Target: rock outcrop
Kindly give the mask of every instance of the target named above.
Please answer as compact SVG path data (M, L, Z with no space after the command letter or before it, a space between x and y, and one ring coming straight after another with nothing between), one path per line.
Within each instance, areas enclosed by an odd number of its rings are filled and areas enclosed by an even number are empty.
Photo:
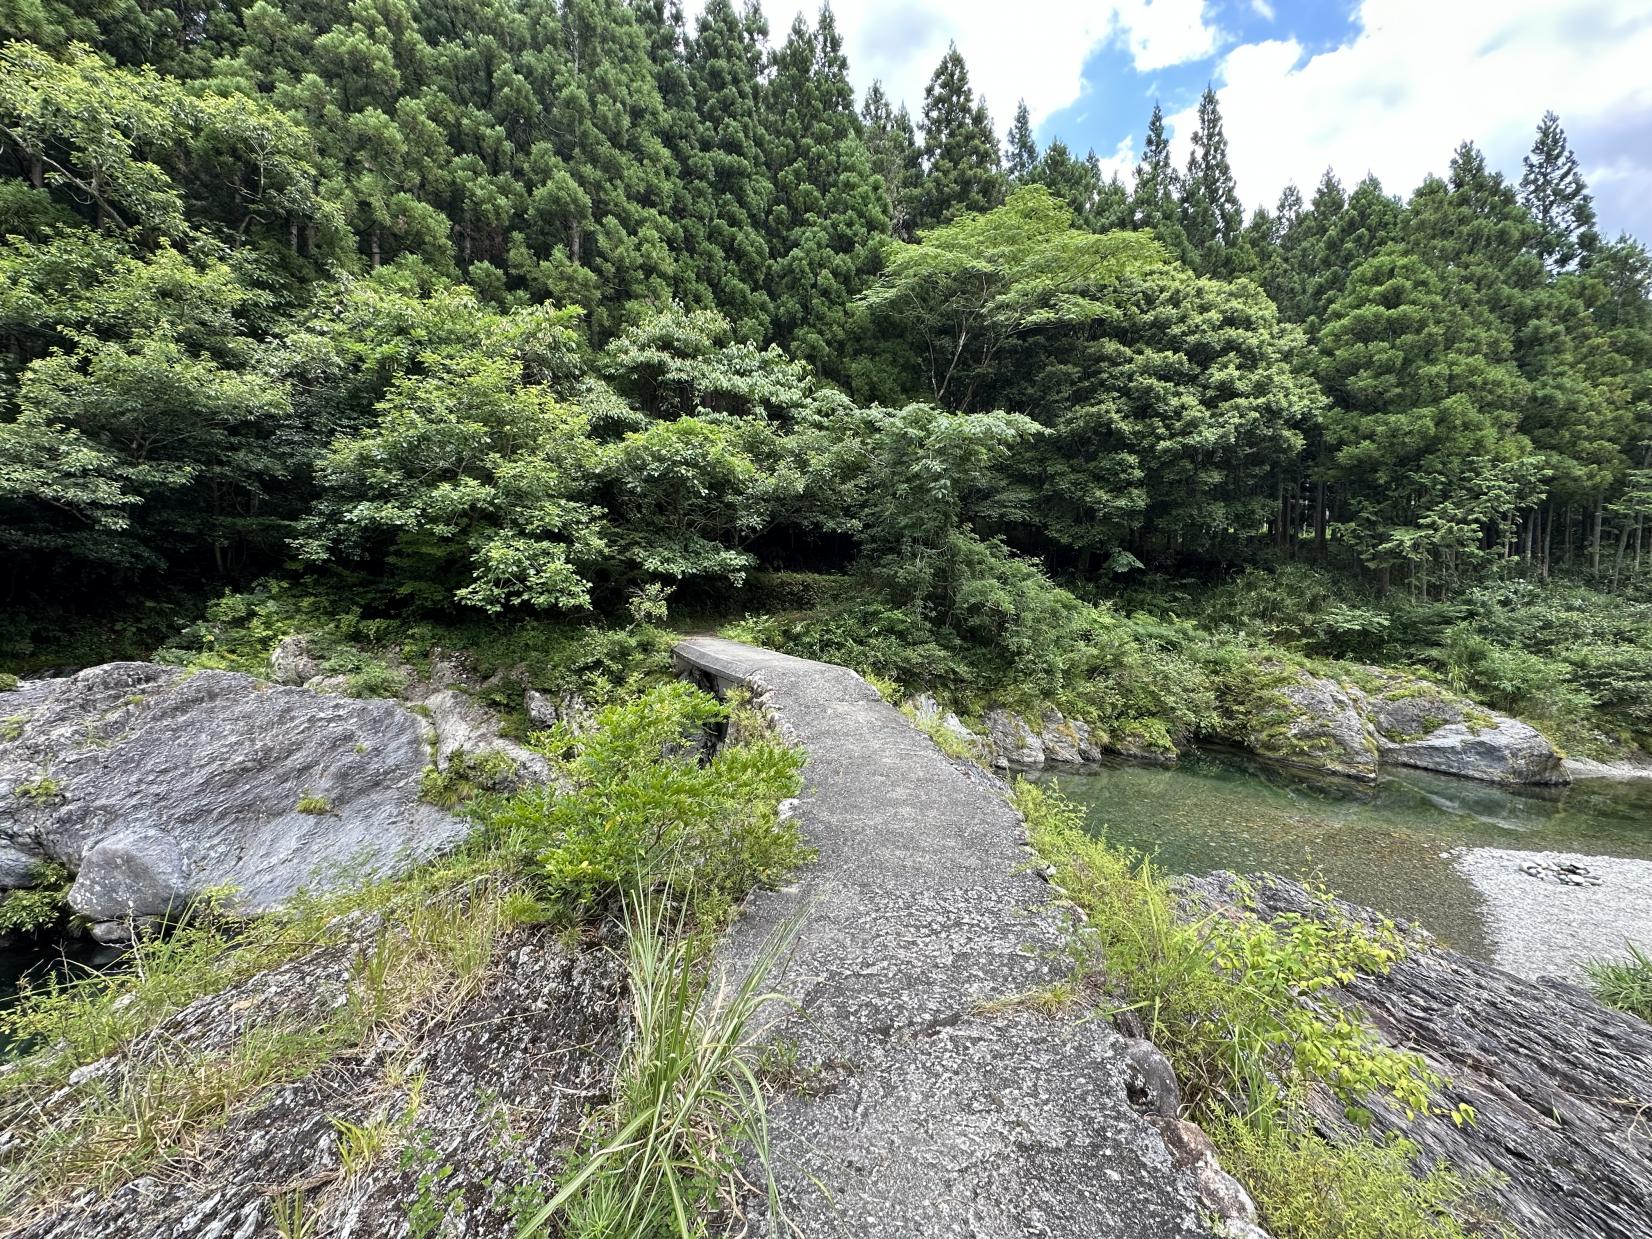
M1383 977L1360 975L1337 994L1392 1046L1418 1052L1449 1082L1442 1099L1445 1110L1467 1102L1478 1115L1472 1125L1458 1127L1447 1115L1411 1117L1379 1103L1372 1107L1376 1134L1400 1134L1416 1144L1425 1163L1440 1159L1468 1179L1493 1180L1492 1202L1520 1234L1555 1239L1621 1239L1652 1234L1652 1142L1645 1130L1645 1116L1652 1105L1652 1025L1602 1005L1587 991L1557 979L1528 980L1433 944L1415 930L1414 948ZM1262 915L1322 915L1322 908L1296 883L1270 879L1256 886L1253 904ZM1341 1105L1325 1093L1313 1101L1317 1122L1332 1137L1355 1135ZM1203 899L1230 903L1234 886L1225 874L1189 884ZM1373 915L1352 905L1339 904L1338 913L1359 920Z
M1516 719L1484 708L1420 678L1368 667L1350 668L1347 676L1323 676L1301 667L1276 664L1259 669L1257 683L1237 706L1229 726L1232 739L1260 756L1333 774L1373 780L1382 765L1406 766L1494 783L1536 785L1569 783L1570 777L1559 753L1540 731Z
M13 876L22 861L57 860L76 875L68 900L74 911L95 921L173 913L210 891L231 891L230 903L251 913L277 906L299 890L402 868L456 844L467 830L462 821L419 800L420 779L431 755L425 723L397 702L333 697L221 670L196 672L145 663L111 663L63 679L26 682L5 701L11 716L0 740L0 869Z
M1378 746L1373 725L1363 711L1358 690L1298 668L1273 665L1262 670L1267 682L1253 689L1241 714L1233 722L1234 740L1258 755L1288 764L1366 780L1375 780L1378 768Z
M1383 762L1498 783L1521 784L1560 784L1571 780L1560 755L1546 737L1525 722L1478 706L1425 681L1371 668L1362 669L1370 690L1361 693L1364 711L1371 721Z
M544 928L516 931L499 947L477 990L461 1006L437 999L378 1031L363 1045L299 1078L265 1090L178 1157L163 1161L110 1193L82 1191L8 1219L7 1234L19 1239L191 1239L278 1235L273 1214L284 1198L299 1197L310 1220L325 1214L325 1229L301 1231L347 1239L426 1234L461 1239L516 1239L525 1216L552 1193L589 1110L608 1097L624 1026L624 961L614 943L572 949ZM249 1028L300 1028L324 1021L341 1005L376 941L377 927L364 924L362 934L343 945L324 948L190 1005L113 1057L83 1067L31 1122L30 1137L63 1122L153 1061L175 1061L181 1052L218 1053ZM347 1165L343 1150L349 1126L381 1132L384 1149ZM0 1132L0 1160L9 1142Z
M1169 764L1177 760L1174 748L1148 734L1146 729L1125 728L1112 734L1077 717L1067 717L1053 707L1046 707L1036 721L1021 713L1001 707L990 708L983 717L983 732L974 732L952 713L941 716L940 707L927 695L911 703L917 715L940 719L940 726L980 754L983 761L997 769L1039 770L1046 767L1075 768L1097 764L1111 756Z

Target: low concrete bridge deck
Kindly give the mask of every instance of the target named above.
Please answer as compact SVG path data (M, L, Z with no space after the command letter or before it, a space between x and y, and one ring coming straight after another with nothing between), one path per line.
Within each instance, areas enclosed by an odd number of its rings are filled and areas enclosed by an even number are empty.
M820 856L782 890L755 893L725 943L725 958L736 969L792 917L801 920L797 943L770 983L797 1004L770 1035L795 1042L802 1083L776 1100L771 1112L772 1156L787 1225L756 1216L753 1231L825 1239L1047 1236L1074 1239L1185 1239L1211 1235L1186 1177L1176 1170L1159 1130L1133 1110L1126 1094L1129 1044L1107 1021L991 1003L1056 983L1069 973L1066 916L1029 863L1022 824L996 779L954 763L860 677L842 667L804 660L722 639L695 637L676 647L680 669L723 688L748 685L807 759L799 812L805 836Z

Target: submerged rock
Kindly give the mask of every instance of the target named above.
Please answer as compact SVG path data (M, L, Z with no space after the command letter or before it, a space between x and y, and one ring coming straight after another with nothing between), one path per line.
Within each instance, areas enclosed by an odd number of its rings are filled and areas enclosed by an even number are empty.
M468 828L454 817L418 800L428 753L424 723L397 702L327 696L226 671L186 672L178 668L131 662L96 666L66 679L25 682L12 706L21 722L0 737L0 843L13 855L59 861L77 875L68 900L73 910L97 922L175 912L208 892L231 891L230 903L252 913L278 905L299 891L403 868L459 842Z

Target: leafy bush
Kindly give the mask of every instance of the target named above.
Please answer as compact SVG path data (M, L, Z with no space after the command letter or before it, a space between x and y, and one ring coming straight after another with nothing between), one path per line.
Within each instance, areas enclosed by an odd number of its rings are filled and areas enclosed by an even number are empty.
M537 861L549 897L578 912L588 912L618 892L636 892L640 883L660 882L692 895L713 912L754 885L770 881L797 862L803 851L797 822L780 818L775 806L798 788L802 755L744 729L748 742L720 748L709 760L701 760L701 746L709 728L728 719L729 708L686 684L675 682L648 690L638 699L610 706L598 714L596 732L577 738L560 725L547 733L542 748L557 768L559 788L531 788L498 807L491 821L495 829L541 841Z
M50 927L64 915L70 879L67 869L57 862L43 862L35 868L30 886L0 893L0 933L31 933Z
M1419 1173L1413 1169L1417 1149L1403 1140L1384 1142L1364 1138L1336 1146L1298 1127L1286 1125L1259 1127L1230 1116L1211 1125L1209 1133L1220 1151L1224 1168L1246 1185L1255 1200L1265 1227L1279 1239L1464 1239L1497 1231L1467 1228L1456 1216L1470 1208L1473 1187L1441 1165Z

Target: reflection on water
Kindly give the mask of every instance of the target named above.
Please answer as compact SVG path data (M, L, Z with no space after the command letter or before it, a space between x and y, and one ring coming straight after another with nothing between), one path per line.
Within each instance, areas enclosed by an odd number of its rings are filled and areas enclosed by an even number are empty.
M1203 873L1218 869L1321 877L1333 890L1359 903L1420 923L1460 950L1488 959L1494 958L1482 897L1445 854L1459 847L1490 847L1652 859L1652 784L1584 782L1562 789L1515 790L1412 770L1386 774L1375 786L1313 778L1227 752L1195 752L1171 769L1117 761L1085 773L1028 775L1039 782L1057 782L1065 795L1085 808L1091 825L1113 843L1142 850L1174 873Z

